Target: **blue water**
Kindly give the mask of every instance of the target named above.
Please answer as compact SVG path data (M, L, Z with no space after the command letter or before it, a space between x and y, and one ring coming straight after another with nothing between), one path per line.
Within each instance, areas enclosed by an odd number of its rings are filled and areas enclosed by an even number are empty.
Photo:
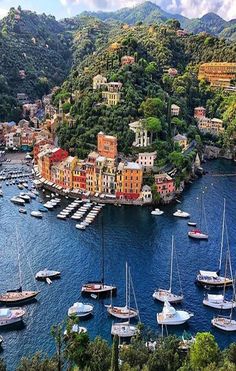
M236 334L226 334L211 327L210 320L216 312L203 306L202 302L204 291L194 284L196 274L199 269L217 269L219 254L223 200L225 196L227 204L227 219L232 253L233 271L236 272L236 256L235 252L236 240L236 177L214 177L210 173L236 173L236 165L230 161L219 160L206 164L204 168L210 172L189 186L181 197L182 204L163 207L164 215L159 217L151 216L151 208L139 207L119 207L107 206L103 209L106 263L105 274L107 283L114 283L119 288L115 303L124 304L125 279L125 261L130 264L142 322L156 332L160 331L156 322L156 313L162 309L162 304L153 301L152 294L156 287L168 288L170 263L171 235L175 235L182 284L185 297L182 307L196 313L185 327L170 329L169 332L181 332L186 328L193 333L200 331L212 331L221 347L227 346L230 342L236 341ZM42 220L35 219L28 215L18 214L18 207L10 203L10 197L19 193L16 186L3 187L5 197L0 200L0 291L18 286L17 266L16 225L19 233L19 241L25 289L41 289L36 303L24 306L27 312L23 326L12 330L0 328L0 333L4 339L3 351L0 355L5 358L9 370L13 370L21 357L42 350L50 354L54 353L54 344L50 334L50 326L65 319L69 307L76 301L81 299L80 292L82 284L88 280L100 278L101 244L101 215L84 231L80 231L75 228L75 220L61 221L56 218L59 208L44 215ZM204 190L209 234L209 241L194 241L189 239L187 235L188 228L186 220L175 218L171 214L178 208L190 212L193 220L199 221L199 195L202 189ZM109 299L101 301L90 299L86 299L94 304L94 318L80 323L87 327L92 338L98 334L111 341L110 331L112 320L107 314L104 305ZM33 281L33 274L45 267L62 271L62 277L51 285ZM26 206L29 211L37 208L39 202L35 200ZM174 281L178 292L177 276ZM66 199L64 205L70 202Z

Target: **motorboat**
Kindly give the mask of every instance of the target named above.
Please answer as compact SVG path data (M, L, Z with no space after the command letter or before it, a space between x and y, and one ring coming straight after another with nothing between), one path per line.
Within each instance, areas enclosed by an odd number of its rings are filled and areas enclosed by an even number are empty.
M36 195L35 192L28 192L28 196L29 195L31 199L36 199Z
M196 224L198 223L194 222L189 221L188 223L187 221L188 226L195 227L198 225Z
M224 287L224 285L229 286L233 284L233 279L227 277L221 276L219 276L218 272L212 271L206 271L200 270L198 276L197 274L196 282L201 285L203 286L220 287Z
M181 339L179 345L179 349L183 351L188 351L193 344L194 344L195 340L195 338L191 333L184 331L181 337Z
M117 336L121 338L128 338L132 337L138 333L138 329L137 326L133 325L132 325L128 322L122 322L120 323L113 323L111 329L111 333L113 336Z
M0 197L3 197L3 192L4 191L0 190Z
M57 217L58 219L65 220L67 219L67 216L62 214L58 214Z
M80 334L83 333L87 333L87 328L85 327L79 326L78 324L74 324L71 329L70 332L72 333L76 333ZM66 329L64 332L64 336L67 336L68 332Z
M43 214L39 211L32 211L31 213L31 217L32 216L36 218L40 218L40 220L43 216Z
M80 223L81 224L76 224L76 228L81 230L85 230L86 228L86 226L85 225Z
M23 187L28 188L28 183L25 182L21 185L23 185Z
M48 202L43 205L43 206L50 210L51 209L55 208L54 207L54 205L50 202Z
M39 212L48 212L48 209L46 207L42 206L41 205L38 209Z
M207 294L203 301L203 304L210 307L217 309L223 309L227 310L228 309L235 308L236 306L236 301L232 300L225 300L225 296L221 294Z
M17 322L22 321L24 314L25 316L25 312L23 309L19 308L9 309L11 308L0 308L0 326L5 326L13 324Z
M224 331L231 332L236 331L236 320L232 320L231 317L226 317L220 316L212 319L211 322L213 326L218 328L219 329Z
M155 210L151 211L151 214L154 215L158 216L163 214L164 212L161 210L157 208Z
M27 214L27 210L24 208L19 208L19 213L26 214Z
M85 304L81 302L77 302L73 304L74 305L70 307L68 311L68 316L72 316L74 315L78 317L85 317L91 315L93 311L94 307L93 305L89 304Z
M172 236L172 240L171 257L170 277L169 289L160 289L155 290L153 294L153 298L164 303L166 299L169 303L178 303L182 301L184 297L182 293L181 286L180 276L178 268L177 258L177 254L176 257L176 266L179 279L180 293L178 294L172 293L173 269L174 257L175 247L174 240L174 236Z
M9 200L15 204L19 205L23 205L24 207L25 203L25 199L24 201L22 198L15 196L13 197Z
M181 310L177 310L172 306L170 304L167 300L165 300L164 305L162 312L158 313L157 314L157 321L159 325L179 325L183 324L189 320L193 315L193 314L186 311Z
M36 273L35 278L39 280L46 280L46 278L50 278L51 279L55 278L59 278L61 274L61 272L52 270L45 269Z
M186 212L179 210L177 210L177 211L173 213L173 216L182 218L186 218L190 217L190 214Z
M193 230L192 230L188 232L188 236L191 238L201 240L207 240L208 238L208 234L201 232L201 230L197 229Z
M22 291L22 290L21 286L20 289L12 291L7 291L6 293L2 294L0 294L0 303L9 304L14 304L25 302L33 299L37 296L39 292L37 291Z
M24 200L26 201L24 202L30 202L31 201L31 197L28 195L24 193L20 193L20 196L19 197L23 199Z

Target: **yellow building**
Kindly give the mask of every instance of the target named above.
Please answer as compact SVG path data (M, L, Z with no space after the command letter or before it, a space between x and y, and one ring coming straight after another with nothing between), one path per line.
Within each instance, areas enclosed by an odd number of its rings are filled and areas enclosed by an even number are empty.
M219 134L224 132L223 121L219 119L216 118L210 119L206 117L203 118L198 121L198 129L204 133L210 133L214 135L219 135Z
M205 79L210 82L211 86L214 87L226 87L230 86L230 84L231 80L236 78L236 63L218 62L212 62L208 63L205 63L201 65L200 65L199 69L198 80Z
M102 93L102 97L105 101L108 106L111 106L116 105L120 102L121 98L121 92L120 92L122 88L122 83L118 82L111 82L106 84L105 85L108 91L103 91Z
M185 135L177 134L173 139L175 143L178 143L180 147L184 150L187 146L187 137Z

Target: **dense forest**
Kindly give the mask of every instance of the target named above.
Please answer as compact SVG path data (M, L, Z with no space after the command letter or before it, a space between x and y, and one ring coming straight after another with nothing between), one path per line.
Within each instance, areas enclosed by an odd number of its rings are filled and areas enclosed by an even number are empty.
M141 23L134 26L120 25L113 23L108 24L96 19L86 17L81 19L84 24L83 28L75 32L73 65L69 76L55 97L55 104L62 102L64 111L76 120L74 125L70 126L65 118L58 131L59 143L73 154L77 154L81 157L85 157L90 150L96 147L96 135L101 130L109 134L118 135L119 150L127 154L134 154L135 150L131 145L133 141L133 134L129 129L129 123L141 118L146 120L147 129L152 133L153 143L149 150L157 150L160 158L159 166L165 165L171 159L184 166L190 164L189 160L174 153L180 149L174 146L172 138L175 133L187 134L189 140L201 141L193 115L194 107L201 105L206 106L209 117L216 117L224 119L223 114L227 101L234 107L235 99L230 98L229 94L222 91L211 90L207 83L198 81L197 76L199 63L211 61L226 61L230 62L236 60L236 45L225 40L205 34L191 35L184 37L178 37L175 32L180 26L178 21L174 20L169 21L164 25L156 25L148 26ZM110 81L118 81L122 83L122 101L116 106L108 107L102 103L102 91L92 91L92 78L99 73L103 74ZM177 118L170 118L170 106L173 102L181 108L181 115ZM135 64L122 66L121 57L127 54L135 58ZM167 72L169 67L177 68L178 74L175 78L169 76Z
M119 341L117 336L114 337L112 347L106 341L99 336L94 339L90 339L88 333L81 333L73 332L72 329L75 319L69 319L65 325L59 325L52 328L51 333L54 339L56 351L54 356L50 358L39 352L29 358L25 357L22 358L16 370L19 371L60 371L64 369L68 370L105 371L217 371L236 371L236 343L232 343L229 347L222 351L217 344L213 335L209 333L197 333L194 341L192 340L188 348L184 350L181 346L182 339L175 336L159 337L151 333L140 324L139 331L136 336L132 339L130 344L119 345ZM2 359L0 359L0 371L6 371L7 367ZM64 336L65 326L67 332Z

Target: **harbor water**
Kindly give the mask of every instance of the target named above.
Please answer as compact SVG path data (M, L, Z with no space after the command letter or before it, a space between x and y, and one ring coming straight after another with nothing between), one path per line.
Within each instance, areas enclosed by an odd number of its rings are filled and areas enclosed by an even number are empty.
M208 173L187 187L180 199L181 204L172 204L161 208L165 213L161 216L152 216L150 207L106 206L92 224L83 231L75 229L76 221L70 219L58 220L56 216L71 200L64 199L61 206L44 214L42 219L36 219L30 216L30 211L37 210L40 204L38 200L33 200L25 206L29 212L25 215L18 213L18 207L10 202L11 197L21 192L16 186L3 186L4 197L0 199L0 291L17 288L19 284L17 253L17 233L23 281L23 289L38 289L40 292L36 302L24 306L26 313L23 324L12 328L0 328L0 334L4 338L3 348L0 354L5 360L9 370L14 370L21 357L30 355L40 350L51 355L55 350L50 331L51 326L66 319L68 308L76 301L91 302L94 306L94 317L81 321L81 326L87 326L90 338L100 335L110 342L112 318L108 316L105 305L109 303L110 299L99 300L81 298L81 285L89 280L99 280L101 276L101 220L103 216L105 249L105 282L117 285L117 295L113 300L114 304L125 305L125 262L129 262L142 323L156 333L160 332L156 319L156 313L161 311L163 305L153 300L152 295L155 288L168 288L169 284L171 238L174 234L182 286L184 294L184 302L179 306L195 313L187 325L168 329L168 333L181 334L185 328L193 334L199 331L211 331L222 348L236 340L236 334L225 333L211 327L211 320L218 311L203 306L204 289L197 287L194 282L199 269L208 270L218 270L223 206L223 199L226 198L226 215L231 251L233 272L236 272L236 176L224 176L236 172L236 163L224 160L215 160L204 165ZM207 224L209 241L190 240L187 234L190 228L186 220L173 217L173 212L179 209L190 212L192 221L200 222L200 195L203 191L207 220ZM35 282L34 273L45 268L61 271L61 279L55 281L50 285L43 282ZM178 276L174 264L173 291L179 292ZM46 201L46 192L39 195ZM232 292L229 288L227 296L232 298Z

